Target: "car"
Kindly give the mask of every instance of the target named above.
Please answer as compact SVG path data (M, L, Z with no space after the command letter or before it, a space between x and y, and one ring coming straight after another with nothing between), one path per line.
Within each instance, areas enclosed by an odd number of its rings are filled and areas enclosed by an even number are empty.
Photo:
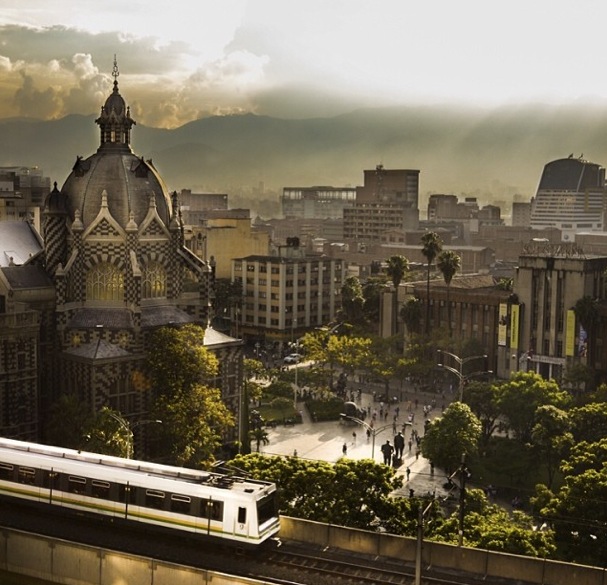
M291 353L284 358L283 362L286 364L296 364L300 362L303 356L301 354L297 353Z

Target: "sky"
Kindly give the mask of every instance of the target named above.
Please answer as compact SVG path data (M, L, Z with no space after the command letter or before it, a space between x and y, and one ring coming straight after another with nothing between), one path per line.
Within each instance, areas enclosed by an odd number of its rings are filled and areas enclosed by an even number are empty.
M138 123L171 129L203 116L244 112L287 118L328 117L370 106L419 104L493 108L508 104L596 104L607 99L607 53L604 42L607 4L604 0L459 0L214 0L103 0L0 0L0 118L19 116L54 119L70 114L96 114L111 90L113 59L117 58L120 90Z

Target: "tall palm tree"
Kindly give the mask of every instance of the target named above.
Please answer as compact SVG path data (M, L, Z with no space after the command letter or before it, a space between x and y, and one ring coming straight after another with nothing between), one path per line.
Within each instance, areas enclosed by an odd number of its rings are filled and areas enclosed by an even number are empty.
M394 317L392 329L394 333L396 332L397 310L396 312L397 303L398 288L406 273L409 269L409 262L407 258L401 255L394 255L387 259L387 274L390 278L394 286L394 291L392 312Z
M432 263L436 257L442 250L442 240L436 232L427 232L421 238L422 246L422 253L427 260L427 274L426 307L426 321L425 330L426 336L429 332L430 310L430 273Z
M453 276L461 269L461 257L451 250L447 250L440 253L437 259L437 267L442 274L447 287L447 298L448 320L449 336L451 337L452 333L451 328L451 316L450 293L450 287Z

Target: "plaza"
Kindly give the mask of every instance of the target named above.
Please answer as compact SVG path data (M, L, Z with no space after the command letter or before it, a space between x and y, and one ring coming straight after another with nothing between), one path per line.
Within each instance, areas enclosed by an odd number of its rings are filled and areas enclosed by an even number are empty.
M320 460L334 463L344 457L352 459L374 459L379 465L384 461L380 446L388 440L394 445L394 422L397 432L403 429L403 423L408 422L409 414L413 414L413 422L404 428L405 446L401 465L396 468L397 475L403 476L403 487L395 492L395 495L409 496L411 489L418 496L434 493L437 497L446 497L448 493L444 486L446 479L445 473L437 468L433 470L429 461L417 452L415 440L410 448L408 443L414 428L421 437L424 431L424 421L441 415L442 406L435 406L424 417L424 407L428 407L437 396L432 394L406 392L411 398L411 413L408 411L409 400L404 400L391 406L386 421L376 421L374 435L367 437L366 428L351 421L339 421L313 422L306 408L301 409L302 423L290 426L280 425L274 428L267 428L269 443L260 445L260 452L270 455L291 457L295 456L312 460ZM380 411L380 403L374 402L372 394L362 393L359 405L363 408ZM399 406L399 417L393 421L395 410ZM406 475L407 467L410 471L408 481Z

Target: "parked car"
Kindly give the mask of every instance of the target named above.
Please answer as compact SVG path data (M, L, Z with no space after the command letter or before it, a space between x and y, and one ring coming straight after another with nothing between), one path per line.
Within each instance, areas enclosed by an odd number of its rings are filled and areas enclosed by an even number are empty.
M283 360L285 364L296 364L300 362L302 358L302 355L298 353L292 353L288 355Z

